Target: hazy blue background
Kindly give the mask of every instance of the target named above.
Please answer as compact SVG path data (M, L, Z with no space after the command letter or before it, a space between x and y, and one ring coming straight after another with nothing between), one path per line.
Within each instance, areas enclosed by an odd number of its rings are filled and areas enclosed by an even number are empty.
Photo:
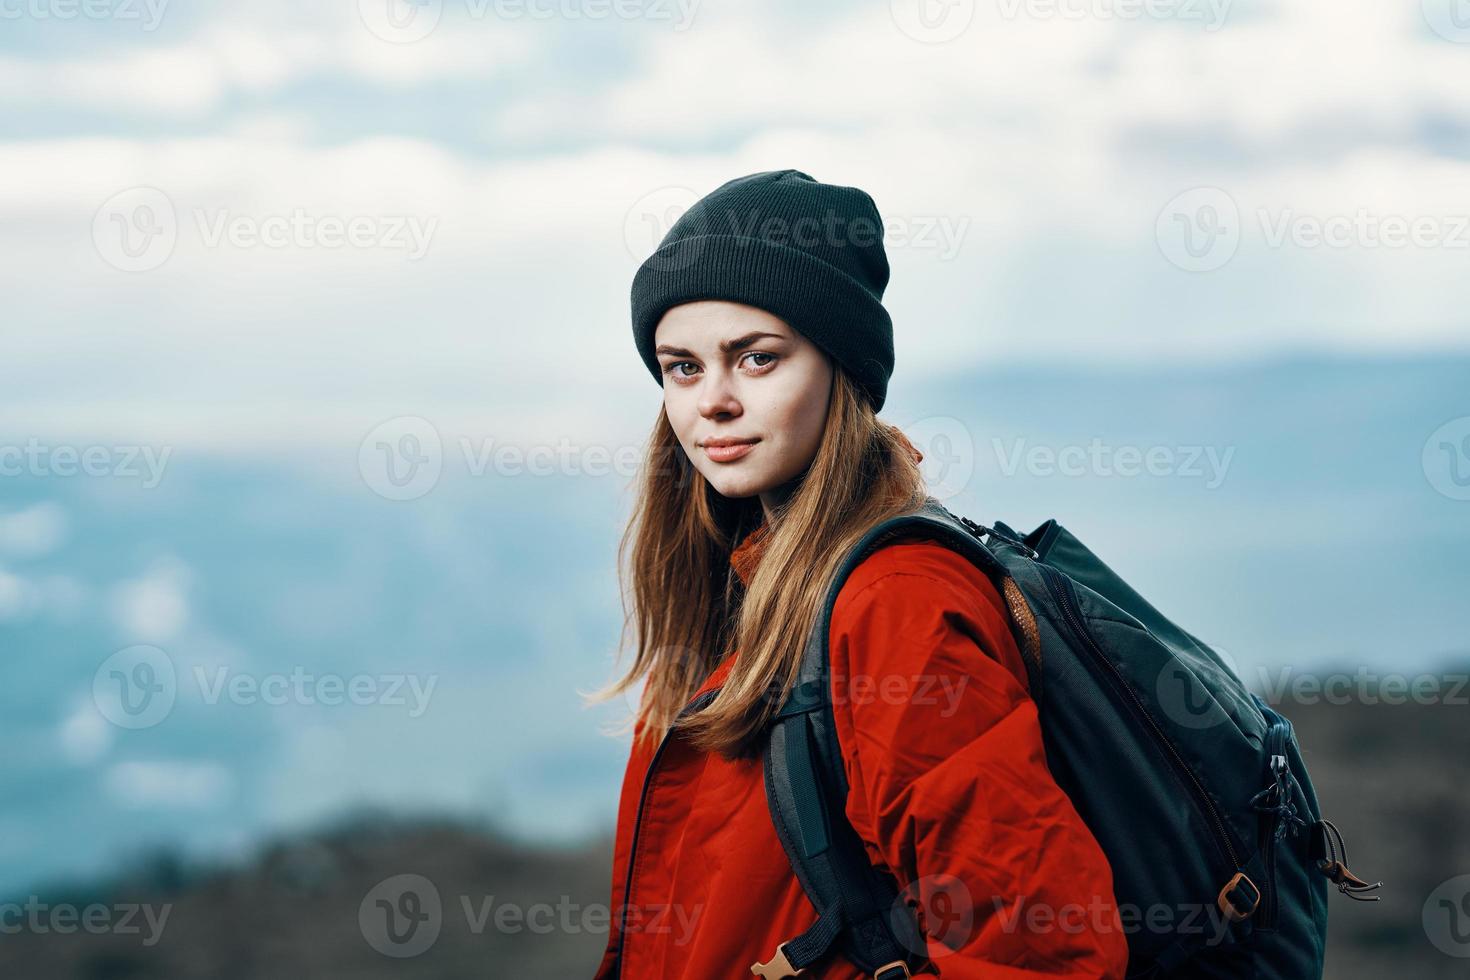
M393 8L404 28L385 27L383 4L170 3L159 9L115 3L108 16L61 17L62 3L7 6L0 45L0 632L0 892L104 870L160 842L212 857L246 853L264 834L312 825L361 804L494 818L524 835L567 841L611 825L627 740L601 736L632 704L583 709L578 694L611 678L620 620L614 549L629 506L628 475L563 464L544 476L477 467L486 444L636 454L659 407L659 392L632 350L626 293L634 268L684 206L732 176L786 166L870 191L888 220L898 364L885 415L927 452L926 473L955 510L1025 529L1057 516L1168 613L1234 658L1244 673L1343 665L1414 674L1466 663L1470 552L1470 230L1470 46L1449 5L1306 1L1182 6L1174 16L1114 17L1106 5L937 5L926 23L905 2L635 6L636 16L513 17L466 1ZM408 704L211 703L196 677L223 669L256 682L296 672L435 684L421 713ZM174 708L144 728L117 725L109 657L144 644L174 670ZM252 225L299 210L315 219L367 219L375 243L364 246L209 244L219 218ZM1165 454L1161 473L1124 476L1090 462L1072 476L1025 452L1073 452L1097 445ZM1356 228L1422 220L1439 240L1390 247L1357 230L1345 245L1312 244L1310 225L1363 215ZM420 255L382 242L399 220L432 230ZM142 450L164 463L154 479L123 464ZM64 455L91 450L108 463L73 474ZM1305 231L1273 246L1281 220Z

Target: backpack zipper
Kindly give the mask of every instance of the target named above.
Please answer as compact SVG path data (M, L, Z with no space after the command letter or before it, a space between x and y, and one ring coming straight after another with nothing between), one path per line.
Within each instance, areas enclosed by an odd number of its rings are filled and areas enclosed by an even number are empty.
M1116 681L1116 686L1126 694L1140 717L1146 721L1158 741L1167 751L1177 773L1183 777L1204 811L1212 821L1215 832L1213 839L1231 865L1232 874L1242 866L1222 818L1202 785L1116 667L1098 647L1083 624L1081 611L1070 581L1058 571L1039 561L1032 561L1038 568L1062 611L1069 627L1100 665L1106 668ZM1273 892L1272 883L1268 882L1260 886L1263 893Z
M626 942L626 928L627 910L631 902L631 889L644 808L649 792L653 774L666 747L675 733L672 725L662 738L647 768L640 794L629 852L623 899L619 914L617 966L613 975L615 980L619 980L622 975ZM708 704L722 688L715 688L692 698L678 713L676 720Z
M1280 792L1289 797L1291 781L1290 762L1287 753L1287 742L1290 724L1282 715L1278 720L1268 719L1269 724L1266 741L1268 758L1273 779L1277 780L1281 787ZM1276 858L1277 826L1284 818L1278 813L1274 821L1269 822L1263 857L1268 885L1263 896L1263 908L1260 923L1262 929L1272 929L1277 925L1278 907L1276 892Z

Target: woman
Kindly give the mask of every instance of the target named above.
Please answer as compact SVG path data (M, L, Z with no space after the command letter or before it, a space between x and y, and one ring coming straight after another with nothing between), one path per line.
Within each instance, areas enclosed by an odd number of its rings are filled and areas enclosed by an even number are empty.
M608 945L596 980L684 980L785 975L778 946L805 931L816 916L777 838L763 783L760 734L790 687L804 641L843 554L872 524L923 503L920 454L898 430L878 420L893 362L891 322L880 301L889 276L877 209L868 194L783 169L728 181L684 214L635 276L632 292L635 343L664 394L622 559L631 543L631 622L638 638L634 663L603 700L645 681L619 807ZM912 961L946 977L1123 977L1128 947L1114 915L1111 872L1101 849L1047 769L1036 710L1003 599L983 573L945 546L902 538L865 558L838 593L830 623L834 722L850 787L845 812L873 863L894 876L928 938ZM868 977L836 951L802 973L815 979ZM682 707L708 691L717 696L673 725Z

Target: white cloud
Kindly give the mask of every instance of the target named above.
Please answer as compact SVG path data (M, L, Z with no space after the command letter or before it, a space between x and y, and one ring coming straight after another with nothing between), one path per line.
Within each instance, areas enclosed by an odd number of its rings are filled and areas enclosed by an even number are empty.
M78 701L60 725L57 734L57 739L62 755L73 764L84 765L99 760L113 744L114 729L101 714L92 698L85 698Z
M31 615L37 606L37 597L33 586L24 579L0 567L0 622L22 619Z
M171 561L153 566L140 577L120 583L112 591L112 614L114 622L121 635L130 642L165 642L177 636L188 620L189 612L187 590L191 576L188 569L179 562Z
M235 781L231 773L222 766L214 763L185 762L173 760L118 762L107 769L104 786L109 796L120 806L137 809L154 808L196 809L215 808L225 804L234 791Z
M76 431L113 423L157 441L199 438L223 446L287 444L329 433L344 446L388 416L426 415L452 433L588 424L641 433L655 390L628 342L627 289L637 262L678 210L639 211L661 189L692 199L736 175L791 166L872 192L885 218L916 231L930 222L963 232L949 258L932 238L889 243L893 275L885 301L895 317L899 370L906 378L967 363L1033 360L1042 349L1081 361L1203 359L1295 348L1352 349L1465 344L1461 298L1443 285L1461 279L1464 249L1272 248L1261 238L1260 211L1328 219L1364 208L1404 217L1462 215L1470 164L1411 137L1430 118L1452 133L1470 103L1458 76L1463 47L1433 38L1412 8L1310 1L1235 12L1221 29L1109 19L1008 18L985 4L968 33L947 45L921 45L900 34L882 5L849 16L782 20L767 5L706 11L689 31L627 31L634 66L624 78L591 88L576 79L517 90L506 112L467 110L463 132L574 148L484 159L424 138L372 137L319 144L311 115L293 101L252 109L209 137L53 139L0 143L0 172L21 176L0 186L0 283L13 309L6 354L33 367L28 388L8 393L42 429ZM200 76L206 102L229 92L269 92L308 73L409 83L459 72L503 72L499 37L533 69L530 25L446 23L418 45L386 45L340 14L270 5L244 14L232 9L182 47L210 54ZM416 218L434 230L421 261L391 249L210 245L204 228L217 217L267 221L299 210L314 218ZM1237 204L1244 225L1238 256L1215 273L1185 273L1162 255L1154 225L1166 201L1193 186L1217 186ZM178 242L163 265L140 274L109 267L90 232L100 204L139 185L163 190L176 211ZM67 364L89 361L99 382L55 369L63 351Z
M44 556L55 550L65 538L68 522L65 510L58 503L47 501L9 512L0 512L0 552L12 558L36 558Z
M701 22L685 33L650 31L639 35L639 70L623 81L591 91L531 93L497 117L506 136L548 135L587 128L610 137L696 138L790 124L820 125L835 130L882 126L899 118L989 138L1012 131L1044 136L1057 151L1115 137L1132 126L1211 127L1227 137L1274 148L1273 140L1321 123L1353 122L1397 135L1421 108L1470 118L1470 92L1461 84L1463 48L1429 34L1416 5L1316 0L1274 5L1251 16L1231 10L1218 31L1187 20L1142 20L1105 16L1109 3L1028 3L1020 0L1020 14L1008 17L1006 4L976 4L976 19L961 36L946 45L921 45L902 34L884 5L869 7L850 19L817 21L813 30L773 29L769 18L711 25ZM1100 8L1098 17L1045 16L1045 11ZM1179 4L1197 12L1202 4Z
M525 63L534 49L526 33L488 27L441 31L415 45L391 45L373 37L351 16L304 28L274 27L247 13L208 27L187 40L163 44L140 44L134 47L60 59L0 57L0 101L68 105L146 116L197 118L215 111L230 95L260 96L306 79L343 77L390 85L415 84L448 77L492 78Z

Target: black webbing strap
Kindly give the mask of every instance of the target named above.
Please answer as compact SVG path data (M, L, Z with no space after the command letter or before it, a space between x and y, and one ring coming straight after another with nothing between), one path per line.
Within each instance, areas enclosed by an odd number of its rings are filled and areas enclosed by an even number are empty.
M889 915L898 905L898 885L872 867L855 831L844 820L835 827L827 815L835 804L822 778L817 746L820 726L814 720L822 709L786 714L774 724L763 756L767 794L777 835L806 894L820 914L817 920L798 936L782 944L792 969L801 969L826 957L840 938L845 955L867 971L916 956L895 937Z
M835 903L827 908L811 926L797 937L783 944L789 962L798 970L822 959L840 934L843 926L842 907L840 903Z
M984 566L1000 568L998 561L932 497L921 511L892 519L869 531L842 563L808 639L796 685L771 726L763 760L768 802L779 839L803 888L820 916L806 931L778 947L793 970L802 969L826 956L840 939L844 953L863 970L885 979L907 976L910 966L925 963L926 943L910 910L900 902L898 885L891 875L871 865L860 837L844 818L847 787L834 727L830 697L828 642L832 610L839 590L853 569L885 540L916 532L946 540Z

